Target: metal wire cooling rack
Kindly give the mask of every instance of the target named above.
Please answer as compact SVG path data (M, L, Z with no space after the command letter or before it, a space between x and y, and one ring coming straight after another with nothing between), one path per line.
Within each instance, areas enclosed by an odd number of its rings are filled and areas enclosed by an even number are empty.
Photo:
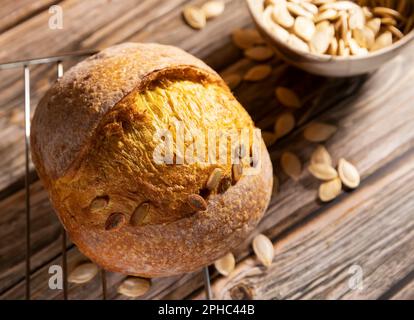
M18 68L23 69L24 85L25 143L25 224L26 247L25 264L25 299L30 301L31 297L30 275L31 277L31 241L30 237L31 231L30 214L30 181L29 177L30 171L29 167L30 159L30 129L31 121L30 116L31 112L30 93L30 65L55 64L57 69L57 79L63 75L63 61L75 58L80 58L89 56L97 52L96 50L87 50L83 51L72 52L60 55L24 60L14 61L0 64L0 70ZM63 295L64 301L68 299L67 263L67 238L65 229L61 226L61 242L62 260L63 282ZM206 299L210 300L212 296L209 271L207 266L202 269L203 274ZM102 289L102 299L106 301L107 295L106 271L103 268L100 273Z

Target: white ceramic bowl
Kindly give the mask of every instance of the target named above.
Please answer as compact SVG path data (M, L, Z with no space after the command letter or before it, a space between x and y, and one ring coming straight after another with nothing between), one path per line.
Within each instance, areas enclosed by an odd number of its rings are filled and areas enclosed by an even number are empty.
M261 17L264 0L246 0L250 13L257 28L266 41L282 59L291 64L308 72L319 75L335 77L345 77L358 75L368 73L374 71L379 68L384 64L406 50L414 50L413 42L414 36L414 29L403 38L392 45L388 47L364 56L337 57L337 56L313 54L295 49L279 39L273 34L268 32L262 21Z

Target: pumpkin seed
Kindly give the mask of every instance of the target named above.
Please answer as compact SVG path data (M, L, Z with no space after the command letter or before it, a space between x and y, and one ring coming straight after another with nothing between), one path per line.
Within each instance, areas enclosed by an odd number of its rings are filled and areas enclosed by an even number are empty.
M368 21L366 25L366 27L367 27L373 31L375 36L379 33L381 26L381 19L377 18L375 18L373 19Z
M207 1L201 8L202 12L203 11L206 18L207 19L211 19L219 16L224 12L225 6L224 2L222 1Z
M280 87L277 87L275 91L277 99L286 107L299 108L303 105L302 104L298 96L295 92L288 88L279 86Z
M322 142L327 140L337 131L337 127L329 124L317 122L314 122L307 126L304 131L304 135L305 139L311 142Z
M308 44L295 35L294 34L290 34L286 40L288 45L293 48L300 51L309 52L310 50Z
M274 53L269 47L265 46L256 46L245 50L245 55L246 57L255 61L265 61L273 57Z
M205 211L207 208L207 204L203 197L197 194L190 194L187 198L187 202L191 208L197 211Z
M183 14L184 18L188 25L195 29L201 29L205 27L206 23L206 17L204 13L201 9L191 6L186 6L183 11Z
M314 22L311 19L304 17L301 16L296 18L294 26L294 31L297 36L306 41L310 41L312 38L316 30Z
M272 70L271 66L263 64L264 65L258 65L254 66L247 71L243 78L245 81L249 81L254 82L261 81L268 77L271 74Z
M360 176L356 168L352 164L345 160L345 159L341 158L338 163L338 170L339 176L343 184L349 188L353 189L357 188L360 184Z
M332 37L331 33L328 29L324 29L315 32L310 42L310 46L311 52L319 54L325 54L328 49L331 42Z
M264 41L256 29L237 29L233 31L232 36L233 43L239 48L244 50L252 47L255 45L262 44L265 42Z
M404 35L397 27L390 25L385 27L387 28L386 29L392 33L396 38L400 39L404 37Z
M302 170L302 166L301 162L297 156L293 153L288 151L282 153L280 162L282 170L291 178L296 181L298 180L301 174Z
M88 282L94 278L98 272L98 268L94 263L88 262L89 263L84 263L79 265L69 274L68 278L68 282L71 283L82 284Z
M389 17L386 17L381 19L381 24L384 25L393 26L397 26L397 20L396 20L393 18Z
M122 227L123 224L125 223L126 219L124 214L119 212L114 212L116 213L112 213L107 219L105 223L105 230L109 231L113 231L117 230Z
M332 166L332 159L329 153L326 148L322 145L318 145L311 155L311 161L310 159L311 164L325 164L329 166Z
M295 119L292 113L290 112L285 112L278 116L275 123L274 129L276 136L276 138L280 138L286 135L294 129L295 125Z
M235 268L235 260L234 255L230 252L221 258L215 261L214 265L216 269L220 274L224 276L228 276Z
M340 178L336 178L332 180L321 184L319 188L319 197L321 201L325 202L329 202L335 199L341 192L342 188L342 184Z
M363 12L366 19L371 19L373 18L373 14L369 8L365 6L363 7L362 8Z
M242 164L233 164L232 167L232 171L233 183L237 183L239 181L243 174L243 168Z
M328 51L329 54L332 55L337 55L338 51L338 42L336 38L337 37L333 37L330 44Z
M131 216L130 220L130 224L133 226L137 226L142 224L148 214L150 208L150 204L147 202L143 202L145 203L142 203L136 208Z
M329 181L338 177L338 174L336 170L331 166L327 164L323 163L312 163L308 168L309 172L316 178L320 180L327 181Z
M363 55L368 53L368 52L365 48L361 48L358 44L354 39L349 39L348 42L349 47L352 55Z
M312 20L314 19L314 15L305 9L299 4L291 2L287 2L286 5L287 8L290 13L295 16L301 17L305 17Z
M337 2L332 1L328 1L328 3L326 3L319 8L320 11L328 10L329 9L333 9L339 11L346 11L354 9L355 7L359 7L354 2L350 1L335 1Z
M375 34L373 30L367 27L365 27L361 29L354 29L353 32L353 37L355 40L361 47L369 49L374 45L375 41Z
M264 235L263 234L259 234L254 238L253 243L253 249L258 259L265 267L269 267L272 263L274 256L274 250L273 245L270 239Z
M233 73L232 74L228 74L223 76L223 79L232 91L234 89L241 83L242 80L242 78L240 75Z
M403 20L401 13L393 9L386 7L376 7L374 8L373 9L373 13L376 15L387 17L392 17L399 20Z
M278 1L273 4L272 19L278 24L285 28L289 28L293 27L294 23L294 19L289 12L287 8L286 3L285 1Z
M376 40L374 44L371 49L371 51L376 51L384 48L388 46L392 45L393 42L392 37L392 33L388 31L382 33Z
M215 168L209 177L206 184L206 188L211 191L216 189L218 186L222 177L223 173L222 169L218 168Z
M318 7L315 5L309 2L300 2L299 4L306 10L314 15L316 15L318 12Z
M142 278L136 277L127 277L121 284L118 288L117 291L118 293L128 297L134 298L142 296L148 292L151 286L151 283L149 279Z
M108 205L109 199L107 196L98 196L100 197L96 197L91 203L89 207L89 208L91 212L95 212L99 211L103 209Z
M355 6L350 12L349 21L349 27L351 30L356 29L361 29L364 27L365 23L365 16L362 10L359 6Z
M326 20L334 20L338 17L338 13L336 10L332 9L328 9L320 13L316 16L314 20L316 24L317 23Z

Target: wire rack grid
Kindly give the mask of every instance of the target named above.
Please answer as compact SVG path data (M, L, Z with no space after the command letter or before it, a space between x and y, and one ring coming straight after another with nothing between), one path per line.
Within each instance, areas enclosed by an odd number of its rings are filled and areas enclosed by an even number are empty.
M24 82L24 115L25 141L25 234L26 249L25 260L25 300L31 300L31 241L30 237L31 231L31 225L30 186L30 136L31 116L30 65L55 65L57 70L57 79L63 76L63 61L71 59L87 57L97 52L96 50L87 50L67 53L60 55L37 58L8 62L4 63L0 63L0 70L11 69L22 69ZM67 260L67 237L65 229L61 226L61 245L63 280L63 299L68 301L68 283ZM208 266L202 269L203 275L206 300L212 299L212 292L210 282L210 276ZM106 271L102 268L100 274L102 290L102 299L107 300L107 294Z

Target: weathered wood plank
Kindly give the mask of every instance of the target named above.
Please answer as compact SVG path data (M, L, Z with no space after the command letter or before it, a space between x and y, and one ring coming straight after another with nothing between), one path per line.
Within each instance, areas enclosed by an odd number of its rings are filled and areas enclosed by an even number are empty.
M414 270L413 270L406 279L408 281L404 281L404 285L399 290L392 294L390 298L393 300L414 300ZM388 298L388 295L386 295L386 298Z
M0 265L1 270L0 275L0 293L25 278L25 259L26 255L25 248L25 194L23 190L1 201L0 228ZM61 248L59 238L61 229L60 224L49 203L46 193L40 183L39 181L31 186L31 205L32 213L31 217L32 227L31 237L33 254L31 259L32 269L36 269L48 262L52 258L60 254Z
M48 28L48 21L50 14L45 10L4 33L0 34L0 62L52 55L65 52L91 48L87 46L89 39L103 30L110 31L104 38L94 41L95 48L102 47L124 41L127 36L144 29L148 23L168 13L174 8L182 4L184 0L166 1L161 5L155 6L153 0L140 1L135 0L109 1L63 1L60 5L64 13L64 27L60 30L52 30ZM0 155L0 173L0 191L19 179L23 176L24 162L24 153L23 76L22 69L0 70ZM31 67L32 111L40 98L56 78L56 68L52 66ZM64 63L65 70L75 63L75 61L69 61ZM125 34L121 30L127 30L132 33ZM84 46L83 41L88 42ZM184 24L181 20L179 24Z
M57 0L36 0L38 1L24 0L17 1L11 0L3 0L0 9L0 33L15 26L19 24L40 12L47 9L51 6L60 2Z
M6 174L1 176L0 182L5 184L16 181L20 181L12 191L16 188L22 187L23 180L20 178L24 169L23 142L23 114L21 111L17 113L15 111L10 119L3 118L4 124L10 132L6 134L6 139L3 140L4 148L9 152L3 152L3 157L0 158L0 167L5 169ZM244 93L239 96L248 104L248 109L267 110L264 107L277 110L267 101L272 100L272 104L276 105L273 90L277 83L283 80L293 78L304 74L293 69L287 74L284 72L288 69L283 66L279 73L277 69L270 80L266 81L266 87L261 84L244 84L240 87L239 92ZM45 67L34 69L33 75L34 79L40 78L43 73L47 73L46 79L39 81L34 81L34 99L47 88L54 79L55 69L47 72ZM50 256L41 258L47 260L59 253L59 240L54 237L50 237L51 243L45 242L41 244L47 249L42 251L42 247L34 247L32 252L44 252ZM18 270L14 270L13 275L7 277L10 282L4 282L4 288L0 288L0 292L12 283L16 283L21 280L23 276L24 260L24 255L20 255L18 264L15 260L9 260L15 262ZM237 63L231 69L240 73L245 72L253 63L245 59ZM24 245L24 241L18 241L9 248L4 249L13 254L18 247L23 253ZM14 210L8 211L6 203L6 211L13 215L18 215L23 218L24 212L24 208L21 203L16 208L19 213L15 212ZM315 85L314 77L307 75L305 83ZM161 34L160 30L165 30L162 26L163 21L159 21L160 25L156 25L157 31ZM38 197L45 197L45 194L38 195L43 191L35 190L34 198ZM193 33L193 38L198 36L193 30L184 25L188 32ZM20 231L24 232L24 219L20 221ZM33 208L34 212L33 220L35 220L42 215L36 215L36 208ZM254 93L263 96L259 99L252 99ZM12 201L22 201L23 192L19 192L19 200ZM140 7L132 13L137 14L143 9ZM227 45L238 51L232 45L228 43L229 39L226 37ZM179 12L171 14L181 19ZM9 267L8 263L0 263L0 266ZM280 62L275 60L273 65L280 66ZM316 85L323 84L324 80L319 80ZM38 267L35 256L33 266ZM14 131L17 126L19 130L19 135ZM49 245L53 245L54 250L49 250ZM184 24L180 19L177 23ZM111 25L110 32L115 27ZM258 114L259 118L265 115ZM7 193L2 195L7 197ZM4 255L5 260L8 255ZM181 7L176 10L180 11Z
M414 195L414 148L400 159L384 170L365 182L359 190L347 195L326 209L314 219L298 226L277 240L274 244L275 256L273 264L267 269L263 268L253 256L242 261L228 278L220 278L213 285L214 297L220 299L239 298L262 299L374 299L378 298L413 269L414 257L411 253L414 249L414 203L410 200ZM362 269L362 291L349 286L349 282L355 275L352 266Z
M414 117L410 107L405 101L409 98L409 91L407 87L414 76L414 74L402 75L400 66L407 63L406 58L402 58L392 63L369 80L366 84L365 90L361 91L361 95L354 101L341 104L319 116L320 120L330 116L330 121L340 124L340 129L337 135L329 142L328 146L335 158L344 155L356 164L364 177L368 175L414 146L414 136L410 124ZM317 182L304 173L300 183L295 184L281 175L281 193L274 197L265 218L259 226L257 232L265 232L273 238L300 219L302 219L311 212L322 208L321 204L315 201ZM153 287L158 291L155 295L148 294L153 298L182 298L189 295L194 290L200 287L202 278L198 275L186 275L178 278L157 280L157 286ZM302 159L307 159L313 147L304 142L299 130L287 139L283 140L272 149L272 158L277 159L281 150L288 146L294 150L302 150L301 155ZM398 89L393 92L388 84L380 79L390 75L390 69L399 73L401 77ZM250 238L241 246L237 253L241 259L250 253ZM402 102L399 108L400 113L394 112L394 105L387 101L396 95L400 97ZM384 91L390 91L389 96L382 96L382 99L374 99L376 92L370 89L372 86ZM360 139L356 150L355 145L356 139L362 135L365 139ZM397 130L403 138L397 139L393 132ZM366 128L369 128L370 134L365 137ZM369 155L366 149L371 149Z
M409 87L413 80L413 71L406 66L413 64L413 54L398 59L371 78L355 101L340 104L330 112L322 112L338 98L332 92L348 93L346 89L352 92L355 88L352 81L332 81L312 76L281 66L279 62L273 61L276 68L270 79L258 84L243 84L236 91L237 96L250 112L261 128L271 128L274 117L281 109L274 98L273 90L277 83L292 86L301 94L311 91L309 83L321 88L331 85L336 89L327 90L331 101L318 101L318 97L325 96L318 91L309 97L309 101L315 101L311 119L320 114L320 119L327 119L340 125L341 130L327 145L336 157L344 155L356 163L366 177L413 146L413 134L409 129L414 116L408 102L413 98ZM233 0L228 7L230 15L213 21L204 31L197 32L184 25L181 18L181 7L174 1L168 1L169 8L154 12L145 10L150 7L149 1L143 1L140 8L131 7L128 13L122 12L109 23L106 17L100 17L98 28L93 24L85 26L86 32L58 46L56 50L106 46L127 39L134 41L158 41L181 46L203 58L219 71L241 56L240 51L230 44L228 35L234 27L250 24L243 2ZM265 220L260 225L258 231L264 231L273 238L310 213L323 208L315 199L316 182L305 175L298 186L281 175L282 192L274 198ZM60 249L57 232L54 238L44 237L45 231L37 247L39 257L34 257L34 265L40 269L33 274L34 296L38 298L59 298L62 293L47 289L47 270L50 264L60 263L60 257L53 259ZM154 280L153 288L145 298L180 298L187 297L202 284L202 277L198 274ZM23 166L23 157L22 129L17 136L14 128L2 137L1 151L10 162L0 167L12 175L6 179L6 185L21 177ZM11 90L0 110L8 110L7 117L0 117L0 128L9 127L14 116L15 127L21 126L22 113L13 111L22 106L21 95L21 83L14 78L5 87ZM300 129L271 148L275 166L281 149L288 148L299 151L302 158L307 159L312 148L300 139ZM33 72L34 82L34 103L54 77L54 71L49 71L45 68L35 68ZM23 271L22 258L18 269L13 269L9 284L21 282L3 294L3 297L23 297L24 286L22 280ZM100 298L99 278L96 283L71 288L70 296L74 298ZM116 297L116 285L124 276L108 273L110 290L109 297ZM244 59L229 68L242 72L252 64ZM250 253L249 238L237 253L241 260ZM67 1L65 11L73 10L73 15L79 14L80 4ZM6 199L0 203L0 212L7 212L11 205ZM80 257L73 248L69 253L70 264ZM176 26L180 32L165 34L165 24L172 30ZM44 192L36 189L35 197L44 198ZM12 213L23 218L21 207ZM51 223L52 228L59 228L56 221ZM104 7L98 7L95 12L99 14ZM0 279L2 279L2 263L0 263ZM2 80L0 93L4 93ZM19 148L14 147L15 143L21 143ZM20 252L25 244L20 242ZM42 24L38 22L38 27L33 30L38 30ZM296 115L301 118L303 110ZM39 50L46 50L43 44ZM23 193L18 193L21 201ZM49 208L49 216L54 216ZM45 198L43 206L48 204Z

